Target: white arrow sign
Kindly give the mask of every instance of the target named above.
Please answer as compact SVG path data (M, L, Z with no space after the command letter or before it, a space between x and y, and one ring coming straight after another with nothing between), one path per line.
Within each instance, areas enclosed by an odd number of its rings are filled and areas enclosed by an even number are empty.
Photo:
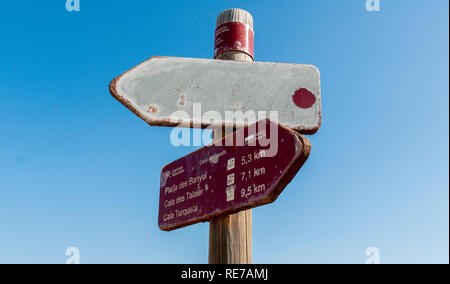
M155 126L178 126L180 122L187 123L192 127L201 126L201 127L218 126L233 127L233 121L226 121L225 116L226 111L240 111L244 113L251 111L277 111L279 122L299 132L307 134L314 134L319 129L321 121L320 75L317 68L311 65L252 62L241 62L221 60L199 59L164 57L153 57L147 61L113 80L110 85L111 94L123 104L148 123ZM200 103L202 112L215 111L222 114L223 119L219 121L208 119L205 115L195 120L194 104ZM248 122L234 120L236 125L244 125ZM180 111L188 115L179 116Z

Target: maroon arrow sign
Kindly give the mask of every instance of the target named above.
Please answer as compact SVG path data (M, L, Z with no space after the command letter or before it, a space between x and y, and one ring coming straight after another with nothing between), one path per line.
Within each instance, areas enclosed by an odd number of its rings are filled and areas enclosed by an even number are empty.
M207 146L163 167L161 174L160 192L159 225L161 230L167 231L210 220L216 217L232 214L240 211L274 202L282 191L293 178L307 159L311 149L309 141L301 135L283 126L270 121L264 120L227 136L214 145Z

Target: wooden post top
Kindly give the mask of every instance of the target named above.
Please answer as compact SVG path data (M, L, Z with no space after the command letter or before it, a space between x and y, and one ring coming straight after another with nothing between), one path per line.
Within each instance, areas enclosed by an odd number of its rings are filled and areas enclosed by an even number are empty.
M253 19L252 15L248 12L242 9L234 8L225 11L219 14L218 18L217 16L216 27L217 27L225 23L232 22L238 22L242 23L247 24L253 29Z
M249 12L241 9L233 8L220 13L216 21L215 43L214 56L215 59L230 60L248 62L254 61L254 41L253 18Z

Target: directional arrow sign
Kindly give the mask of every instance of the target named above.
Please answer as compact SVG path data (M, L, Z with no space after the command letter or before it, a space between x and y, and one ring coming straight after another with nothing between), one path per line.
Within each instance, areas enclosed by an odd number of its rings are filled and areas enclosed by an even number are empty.
M163 167L161 175L160 190L159 226L162 230L169 231L203 221L207 221L215 217L227 215L243 210L267 204L273 202L297 173L308 157L311 149L308 140L299 134L280 125L264 119L256 125L247 127L227 136L219 142L222 146L207 146ZM236 146L226 146L232 144Z
M225 111L240 111L244 113L251 111L278 111L278 122L307 135L314 133L320 128L321 117L320 75L318 69L311 65L288 64L253 62L241 62L218 60L162 57L152 57L152 58L112 81L109 87L112 95L141 118L151 125L158 126L177 126L181 122L185 125L192 127L222 126L233 127L233 122L241 126L245 125L245 120L226 120ZM202 112L215 111L222 115L222 119L213 121L201 115L196 117L193 105L200 102ZM179 111L183 111L186 115L181 116Z

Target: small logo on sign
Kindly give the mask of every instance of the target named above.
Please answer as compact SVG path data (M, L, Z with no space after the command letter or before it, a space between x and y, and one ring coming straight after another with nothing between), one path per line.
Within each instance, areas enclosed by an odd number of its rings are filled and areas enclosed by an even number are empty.
M229 186L235 184L235 177L234 172L233 174L229 174L227 177L227 186Z
M235 168L235 158L231 158L233 159L229 159L227 165L227 171L231 170Z
M235 197L235 186L233 186L235 185L231 186L226 189L227 201L228 202L234 201Z

